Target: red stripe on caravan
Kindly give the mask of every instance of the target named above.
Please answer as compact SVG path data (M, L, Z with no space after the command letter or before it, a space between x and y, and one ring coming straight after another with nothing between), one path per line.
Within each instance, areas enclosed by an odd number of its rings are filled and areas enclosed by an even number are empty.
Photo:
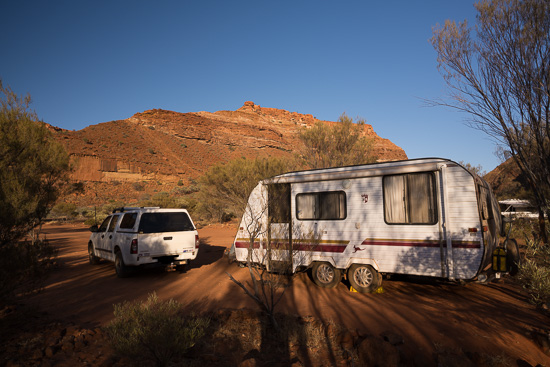
M426 247L437 248L441 246L439 241L424 241L420 240L416 241L412 240L403 240L395 241L385 240L365 239L361 245L382 246L391 246L414 247ZM481 246L479 242L471 241L452 241L452 248L480 248Z
M452 243L452 247L455 248L481 248L480 242L466 241L453 241Z
M347 245L315 244L311 244L299 243L293 245L293 249L296 250L301 251L322 252L341 253L345 251Z
M404 240L400 241L380 240L367 239L362 242L361 246L362 245L383 246L392 246L415 247L440 247L439 241L420 241Z
M341 253L345 251L347 245L325 244L319 244L315 243L311 244L305 243L293 243L293 250L300 251L320 252ZM235 248L249 248L250 243L246 241L235 241ZM282 243L273 243L272 245L274 249L285 249L286 244ZM254 248L260 248L259 242L254 242Z
M250 246L250 242L240 241L236 241L235 243L235 247L238 248L249 248ZM254 242L254 244L253 248L258 248L260 247L260 243L258 242Z

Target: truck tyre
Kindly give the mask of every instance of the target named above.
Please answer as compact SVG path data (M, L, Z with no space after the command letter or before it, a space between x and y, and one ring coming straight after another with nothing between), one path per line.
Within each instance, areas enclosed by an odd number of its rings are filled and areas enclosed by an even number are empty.
M96 256L95 255L94 250L93 243L90 242L88 245L88 249L89 259L90 264L95 265L99 263L99 258Z
M333 267L330 263L326 262L315 262L312 268L312 277L315 284L320 287L325 288L332 288L336 287L341 280L341 271Z
M119 278L124 278L128 276L130 271L129 271L128 267L124 264L123 258L121 253L118 249L115 254L115 269L116 273Z
M348 271L348 279L352 287L360 293L370 293L376 290L380 286L381 282L381 276L372 266L363 264L352 264Z

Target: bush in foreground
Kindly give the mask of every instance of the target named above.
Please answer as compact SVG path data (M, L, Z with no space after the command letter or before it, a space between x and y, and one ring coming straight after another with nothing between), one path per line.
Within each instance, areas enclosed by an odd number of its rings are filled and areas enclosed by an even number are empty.
M542 244L538 241L533 239L527 239L526 242L525 256L522 263L519 268L518 278L524 289L528 292L531 302L539 306L550 307L550 246Z
M53 261L57 255L57 250L46 240L37 240L33 242L23 242L8 244L0 247L0 303L8 303L16 293L26 293L34 291L41 288L45 275L53 263Z
M116 353L131 360L137 364L149 364L153 363L160 366L164 366L181 360L188 349L194 346L196 341L202 337L209 323L209 319L185 315L182 305L174 300L160 301L155 293L151 293L145 302L125 302L114 306L114 313L115 319L105 328L112 346Z
M38 122L38 117L29 109L30 97L21 98L8 87L3 87L0 79L0 247L7 246L20 240L31 230L41 223L55 202L66 180L69 167L69 157L63 146L54 139L44 123Z

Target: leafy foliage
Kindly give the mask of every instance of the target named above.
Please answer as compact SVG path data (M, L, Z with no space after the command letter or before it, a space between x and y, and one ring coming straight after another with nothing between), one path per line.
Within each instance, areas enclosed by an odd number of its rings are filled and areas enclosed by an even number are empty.
M524 288L529 294L531 302L538 305L545 305L550 306L550 247L541 245L538 241L531 239L527 241L527 247L524 260L520 265L519 270L518 277Z
M487 0L474 5L478 12L476 28L471 29L466 22L458 23L447 20L443 26L435 26L431 42L438 55L439 68L449 88L449 100L432 102L436 105L449 106L470 115L470 125L486 133L500 144L505 146L527 181L534 203L539 208L539 232L548 244L545 227L544 212L549 216L550 185L550 2L543 0ZM473 29L477 33L472 37Z
M69 158L62 145L53 140L45 126L37 122L37 118L34 112L29 111L30 97L20 98L9 88L4 88L0 82L1 105L0 112L0 208L0 247L17 240L34 227L44 218L57 197L69 167Z
M257 158L253 160L244 158L237 159L213 166L199 179L199 186L200 190L197 194L198 207L197 209L202 217L222 221L229 216L235 216L240 217L244 210L250 194L259 181L285 172L292 168L291 163L279 158Z
M77 208L75 204L73 203L60 202L56 204L55 204L51 211L50 215L55 218L62 217L66 217L64 218L70 219L76 216L76 212Z
M164 366L172 364L181 360L187 350L195 345L196 341L202 337L209 324L209 319L191 316L186 317L182 305L174 300L160 301L155 293L151 293L145 302L126 302L114 305L114 320L105 328L114 350L120 355L128 358L137 364L148 364L152 362L159 366Z
M304 129L299 136L304 146L299 151L299 162L307 168L325 168L352 165L372 163L377 160L373 153L373 139L366 136L364 132L365 120L360 118L356 124L344 112L335 124L331 125L322 122L318 122L315 126L309 129Z
M485 176L487 174L486 173L481 165L474 166L469 163L463 162L465 161L460 161L459 164L463 166L470 172L481 177Z

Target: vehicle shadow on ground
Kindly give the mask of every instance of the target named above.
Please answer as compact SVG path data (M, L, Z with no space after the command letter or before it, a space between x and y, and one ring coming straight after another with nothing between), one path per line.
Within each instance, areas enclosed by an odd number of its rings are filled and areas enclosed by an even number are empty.
M174 271L178 273L185 273L193 269L197 269L214 263L224 256L225 247L210 245L208 241L208 236L204 239L200 239L199 252L196 258L180 268L172 266L160 264L153 264L135 269L130 276L135 277L147 277L151 275L156 274Z
M199 252L196 259L191 262L188 267L189 269L198 268L202 266L211 264L219 260L224 256L224 252L226 248L222 246L211 245L209 239L211 237L205 237L200 239Z

